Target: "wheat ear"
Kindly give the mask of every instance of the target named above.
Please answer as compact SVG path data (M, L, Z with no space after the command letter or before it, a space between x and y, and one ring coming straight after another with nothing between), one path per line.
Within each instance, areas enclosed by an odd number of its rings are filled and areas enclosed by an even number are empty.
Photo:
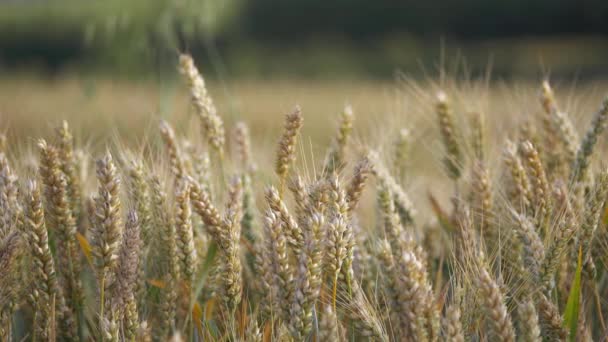
M331 147L330 147L325 160L324 169L324 173L329 176L335 172L340 172L344 166L346 158L346 148L352 131L354 116L351 105L346 105L340 116L337 133L333 140Z
M582 182L587 176L587 171L589 164L589 159L592 154L598 138L605 128L608 117L608 97L602 103L599 110L594 115L590 125L578 148L571 172L571 178L573 182Z
M303 124L303 118L300 107L296 107L294 111L286 115L283 134L280 139L278 144L278 148L276 156L275 172L279 178L280 187L279 188L279 193L282 197L282 192L291 165L294 161L297 142L297 138Z
M183 54L179 57L180 70L188 84L193 105L207 135L208 143L218 154L222 158L224 149L225 139L225 133L222 119L218 116L216 108L210 95L207 90L204 79L197 69L191 56Z
M443 143L446 150L446 154L444 161L448 174L452 179L456 180L460 178L462 170L462 154L458 137L451 108L448 101L447 94L441 91L437 94L436 111L438 122Z

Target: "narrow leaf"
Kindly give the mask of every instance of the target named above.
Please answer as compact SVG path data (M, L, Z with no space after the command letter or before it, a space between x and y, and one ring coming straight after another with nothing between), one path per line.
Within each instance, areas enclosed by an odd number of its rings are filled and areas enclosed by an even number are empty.
M162 289L165 288L166 285L164 281L156 279L150 279L149 278L148 283L154 287Z
M571 287L564 314L564 327L569 330L569 341L576 342L576 336L580 306L581 286L581 277L583 264L582 261L582 248L579 248L577 266L574 279Z
M445 230L449 232L453 232L457 231L457 229L447 213L446 213L432 193L430 191L428 195L432 210L438 219L439 223Z
M86 237L81 234L81 233L77 232L76 234L80 247L84 254L90 266L92 267L92 250L91 246L87 240Z
M195 301L195 303L192 310L192 319L198 332L199 336L203 336L203 328L202 324L203 318L203 311L199 303Z

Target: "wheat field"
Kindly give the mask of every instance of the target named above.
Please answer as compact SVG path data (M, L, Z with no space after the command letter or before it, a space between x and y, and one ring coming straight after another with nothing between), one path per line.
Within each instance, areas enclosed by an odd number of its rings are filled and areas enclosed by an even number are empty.
M514 82L441 76L418 81L401 74L395 82L349 82L245 81L238 83L206 82L190 55L180 55L177 75L158 84L69 78L43 81L26 78L0 81L0 138L0 335L2 341L560 341L600 341L608 338L604 317L608 312L608 167L603 158L608 150L605 128L608 117L607 84L553 84L547 79Z

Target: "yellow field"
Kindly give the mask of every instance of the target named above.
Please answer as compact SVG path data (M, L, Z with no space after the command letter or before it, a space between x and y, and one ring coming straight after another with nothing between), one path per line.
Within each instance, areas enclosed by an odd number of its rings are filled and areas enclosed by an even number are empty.
M154 130L160 117L165 118L179 127L187 124L183 121L192 117L186 88L183 84L168 80L159 85L155 82L139 81L117 81L106 79L86 80L68 77L51 80L40 80L29 78L0 80L0 123L4 129L10 128L8 133L11 138L41 135L62 119L68 120L78 135L86 131L87 138L92 140L111 133L120 133L121 138L134 139L152 126ZM211 82L209 88L228 127L237 119L244 120L250 125L254 135L263 137L281 127L283 116L297 104L303 108L306 121L305 131L315 137L325 137L332 129L333 117L341 111L345 103L353 104L360 119L358 126L363 127L371 117L384 117L391 109L392 104L396 98L395 85L387 82L355 81L331 81L327 82L275 80L271 81L241 81Z
M442 189L443 178L442 153L433 106L437 90L446 89L456 109L458 124L466 136L471 113L484 113L491 164L498 164L506 131L515 132L517 125L526 120L536 120L543 114L539 101L539 84L528 81L507 83L503 82L439 80L407 80L399 78L394 81L349 80L242 80L210 81L208 87L224 120L230 145L230 132L236 121L244 121L249 125L258 163L272 163L274 148L283 124L283 117L297 105L302 107L304 122L297 163L301 169L311 168L313 158L318 163L322 158L336 128L338 116L345 104L351 104L355 110L354 147L361 154L366 148L389 149L401 128L410 129L412 137L412 145L409 184L410 190L426 198L426 193L434 188L449 193L452 189ZM178 79L168 79L161 82L144 80L136 81L65 76L54 79L39 79L32 77L19 77L0 80L0 130L6 131L10 143L16 143L17 150L30 150L38 138L51 136L54 128L63 120L68 121L77 141L95 151L127 145L136 146L158 140L158 124L162 118L169 121L179 133L192 137L200 134L200 124L191 107L186 86ZM580 84L564 82L556 85L556 93L564 110L568 112L579 132L583 131L607 87L605 83ZM434 186L430 187L426 177L433 179ZM428 206L425 198L421 206Z

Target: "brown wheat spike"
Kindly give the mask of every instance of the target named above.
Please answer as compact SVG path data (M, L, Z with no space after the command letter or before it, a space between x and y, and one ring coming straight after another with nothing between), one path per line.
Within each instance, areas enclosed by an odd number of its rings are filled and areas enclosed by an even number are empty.
M219 241L221 232L222 220L218 210L212 202L209 193L198 184L195 180L190 178L189 181L191 187L190 192L190 198L194 212L201 217L204 223L204 227L208 233L214 240Z
M255 230L256 224L255 194L253 189L252 178L249 174L243 173L241 176L243 187L243 215L241 224L243 237L251 244L255 243L257 236L257 231ZM250 266L252 266L251 262L253 261L252 256L250 251L248 251L246 256L249 262Z
M564 186L555 185L553 193L558 205L556 207L558 216L559 220L556 224L551 241L546 250L545 257L541 266L541 281L547 290L553 289L553 281L559 264L563 257L567 252L567 248L569 243L574 236L577 228L573 211L570 203L570 199Z
M256 195L253 189L252 178L249 173L244 172L240 174L243 189L242 202L242 218L240 223L241 229L241 234L244 244L250 247L245 249L244 258L247 267L244 267L244 284L247 288L249 283L255 287L256 282L250 280L255 277L254 273L256 260L255 255L255 247L260 236L260 231L258 230L257 217L258 212L255 201L256 199Z
M413 224L416 212L409 197L401 187L390 174L381 162L377 152L372 151L367 155L371 163L373 172L378 181L382 183L390 192L392 194L395 207L397 208L400 219L403 225Z
M345 260L348 256L353 254L353 247L354 241L352 228L349 223L348 216L348 206L345 192L342 188L336 175L335 174L329 179L330 187L331 214L329 223L327 227L325 271L330 277L333 283L332 296L332 303L335 310L335 302L337 289L337 285L339 274Z
M410 165L411 134L409 129L405 128L402 128L396 138L394 144L394 160L393 164L395 173L400 181L403 181L407 172L407 170Z
M401 258L396 260L400 265L401 282L406 290L401 292L399 296L401 303L407 303L408 306L413 305L415 314L415 324L414 333L417 340L421 341L426 339L435 340L439 337L440 323L440 314L436 307L433 296L431 284L428 280L428 276L424 260L420 259L414 252L406 252Z
M386 277L385 284L385 288L390 314L391 324L395 330L394 334L397 334L410 339L415 338L410 323L415 323L411 320L414 315L412 307L402 306L398 294L405 290L402 286L396 268L390 244L387 240L382 240L378 248L378 257Z
M171 172L175 178L175 182L177 182L186 176L186 172L184 164L184 158L181 151L176 139L175 134L172 128L166 121L162 120L160 123L160 130L161 136L165 145L167 149L170 164Z
M319 323L319 341L345 341L346 339L345 332L341 325L339 320L334 310L331 305L324 305Z
M484 149L485 143L485 123L484 121L485 117L481 113L475 112L471 114L471 123L472 139L471 144L474 156L476 160L481 161L485 161Z
M295 216L299 218L304 216L305 210L309 204L308 201L306 186L302 177L298 174L290 180L288 185L290 190L292 194L295 205Z
M17 176L10 166L8 160L4 154L0 152L0 234L0 238L4 237L13 229L21 229L23 222L23 209L19 201L19 195L18 178Z
M149 326L147 321L142 321L138 326L136 336L136 341L143 342L152 342L151 330Z
M436 111L438 118L439 126L444 146L446 150L446 155L444 161L449 176L454 180L456 180L460 178L462 170L462 154L458 140L458 134L454 125L454 120L452 111L449 105L447 95L441 90L437 95Z
M251 143L249 135L249 129L245 123L241 121L236 124L234 130L234 153L240 165L241 173L241 181L243 184L243 218L241 222L243 236L249 244L255 244L256 239L255 222L255 195L252 186L252 180L257 169L257 167L251 157ZM249 270L253 270L255 261L251 251L246 251L246 257L247 263L249 266Z
M348 210L350 215L353 214L362 195L365 184L369 176L372 171L372 167L367 157L364 157L356 164L354 170L353 177L350 182L347 189L347 194Z
M566 330L563 326L563 320L556 305L547 298L544 294L540 294L537 300L537 304L539 319L541 327L542 336L548 340L555 341L566 341L568 334Z
M504 158L504 162L509 171L510 177L510 181L508 189L509 197L510 201L515 207L520 209L520 212L524 212L533 203L533 199L529 180L522 163L517 153L517 146L510 140L505 141Z
M57 269L61 274L60 283L63 288L67 304L71 311L73 317L77 317L77 309L80 305L82 298L82 292L80 278L80 258L76 238L77 229L75 219L71 211L68 198L66 179L60 169L60 163L57 150L53 147L48 145L44 140L40 140L38 144L40 151L40 174L45 186L46 212L47 228L57 234ZM80 325L77 320L76 326Z
M196 251L194 247L194 239L193 228L191 219L190 196L190 185L186 180L182 180L176 189L175 198L175 217L177 252L180 262L181 272L188 287L194 282L194 275L196 268L196 262L197 258Z
M541 91L540 98L541 104L545 113L549 115L554 112L558 111L559 109L556 102L553 90L550 85L549 80L543 80L541 87Z
M146 176L143 165L140 161L132 160L128 167L128 175L130 184L129 189L130 198L137 214L140 229L140 237L142 244L141 258L144 259L146 255L146 250L145 246L149 246L152 225L151 218L151 202L149 185L146 181ZM140 267L138 271L139 275L139 283L137 284L136 297L139 300L137 304L141 307L144 305L146 288L145 277L145 262L139 262Z
M106 315L107 317L102 320L99 324L99 332L100 336L98 338L102 341L119 342L120 330L119 325L116 323L117 319L117 312L111 312Z
M583 255L583 259L587 264L590 260L591 256L591 249L592 243L595 237L595 233L600 222L600 218L603 212L608 193L608 169L604 169L600 174L593 189L589 195L586 203L584 217L578 238L578 245L576 249L577 251L579 246L582 248Z
M228 201L226 207L226 212L222 222L221 238L218 242L220 248L224 259L222 265L222 279L224 294L223 302L224 301L229 311L234 312L241 300L242 284L242 267L240 259L240 235L241 229L240 224L242 216L242 184L239 177L234 177L230 185L228 193Z
M87 213L87 220L89 224L89 227L91 230L94 229L97 224L96 209L97 198L95 194L91 194L85 201L85 206Z
M534 302L531 300L527 300L526 302L520 303L518 307L519 327L520 335L522 341L529 342L542 342L541 334L538 317L535 306Z
M283 228L284 224L278 215L272 210L268 210L265 215L264 226L264 242L258 256L258 266L262 272L262 286L265 298L262 302L265 315L286 321L289 317L288 309L290 304L293 275L293 271L290 265L287 247L287 241L285 232Z
M171 276L173 281L179 280L179 262L177 249L176 234L174 222L173 211L169 209L170 207L168 202L167 195L164 189L165 185L156 175L153 175L151 181L153 208L153 217L155 229L158 232L161 243L161 255L164 271Z
M235 125L234 132L235 150L237 158L243 171L250 173L254 172L257 168L251 156L251 147L250 136L248 127L245 122L239 122Z
M473 166L472 175L472 193L471 193L473 208L477 211L475 216L478 230L484 238L488 251L492 251L495 248L499 238L499 233L494 225L493 210L493 203L490 174L482 160L477 160Z
M586 179L587 175L587 171L589 164L589 159L592 154L598 138L605 128L608 117L608 97L602 103L600 108L594 115L591 124L581 142L577 152L575 160L574 160L571 172L571 178L573 182L580 182Z
M504 297L499 287L494 279L490 275L486 268L482 266L477 275L475 282L484 306L488 315L488 319L487 322L493 335L492 336L498 341L515 341L515 335L512 322L506 307Z
M171 342L184 342L184 339L179 332L174 332L171 337L168 341Z
M194 177L198 182L201 188L205 191L211 196L213 195L213 189L211 179L211 161L209 155L206 151L199 151L194 154L193 158L194 164Z
M559 140L559 136L557 129L553 123L553 117L552 113L557 111L557 105L552 91L550 87L548 87L548 83L544 82L541 91L540 99L543 110L541 120L543 132L542 139L543 137L543 143L541 151L544 155L543 158L546 164L548 171L552 174L555 168L559 166L563 158L558 148ZM541 146L539 143L534 146Z
M93 238L94 251L97 258L97 269L100 282L100 286L105 286L106 290L112 288L112 283L114 280L111 274L116 266L118 259L118 252L120 247L122 234L122 224L120 194L120 180L111 154L107 151L105 156L97 161L97 178L99 183L99 187L95 205L96 213L96 224L92 232ZM111 291L106 293L111 296Z
M15 228L19 229L21 227L22 219L22 209L18 201L19 190L18 188L17 177L11 168L5 154L0 152L0 240L6 236Z
M125 341L141 341L141 339L136 339L138 331L139 325L139 317L138 313L137 302L134 296L130 296L127 300L124 310L124 317L122 323L122 330L124 337Z
M253 342L263 342L263 335L261 330L260 327L255 320L251 319L247 325L246 329L245 336L247 336L247 340Z
M197 148L198 150L198 145L193 144L190 140L186 138L182 138L177 144L178 149L181 153L183 169L186 174L190 175L194 175L194 155L198 154Z
M306 218L303 221L302 228L304 239L304 244L301 250L297 256L297 264L295 272L295 287L292 302L290 308L290 314L289 329L292 336L297 340L306 338L312 329L313 313L313 309L319 295L322 277L322 262L323 252L321 244L325 219L324 212L326 208L326 200L324 196L324 188L322 184L318 184L316 188L309 192L310 202L305 214Z
M337 133L333 140L331 147L330 147L324 163L324 172L326 175L330 175L335 172L340 172L344 166L346 158L346 148L352 131L354 115L351 105L346 105L340 116L340 119Z
M99 285L101 305L103 309L100 312L100 318L103 323L106 319L111 326L116 323L113 319L112 314L112 296L116 280L114 276L118 259L118 254L121 242L123 227L123 221L121 215L121 204L119 191L120 181L111 154L107 151L105 156L97 161L97 176L99 184L98 193L96 200L96 224L91 232L93 237L93 252L96 258L96 268Z
M57 300L61 295L57 282L53 257L49 247L48 235L45 224L44 215L41 196L39 187L35 181L28 182L26 197L26 216L25 220L30 252L33 258L33 267L34 279L33 284L38 295L38 300L35 308L40 314L41 319L35 322L34 330L38 337L42 339L49 338L50 331L56 328L51 326L51 314L54 309L53 304L53 299Z
M179 59L180 66L180 70L187 80L193 105L206 133L209 145L222 157L225 141L225 133L222 119L218 116L216 108L211 97L208 92L203 78L196 67L192 58L190 55L182 54Z
M526 258L531 257L531 249L523 243L529 241L529 239L522 239L522 230L511 225L501 229L500 234L500 249L496 252L500 253L500 264L502 274L508 274L507 281L512 284L515 283L521 284L522 288L530 283L531 278L529 268L532 266L526 264ZM543 261L536 261L531 265L537 265ZM529 222L527 216L525 221ZM517 211L511 209L514 213ZM536 270L536 267L531 267Z
M165 286L161 293L160 324L155 327L155 336L163 341L172 331L175 325L177 292L177 282L179 278L179 263L177 255L176 236L173 221L167 201L167 196L164 190L164 185L157 176L153 176L151 180L152 197L153 205L153 219L155 230L158 234L160 246L159 254L161 267L161 278L164 282Z
M116 285L113 289L112 300L113 310L119 313L120 318L124 321L138 321L136 303L134 300L135 296L135 290L138 283L139 270L141 259L141 252L142 242L140 236L140 227L137 215L135 211L130 211L127 217L115 273ZM128 307L135 305L135 309Z
M293 112L286 115L285 120L284 130L279 142L276 157L275 171L280 180L279 194L282 195L282 189L285 183L291 164L294 162L297 142L297 138L303 124L303 118L300 107L297 105Z
M532 186L532 191L534 195L534 200L533 207L537 226L543 234L545 232L547 227L550 211L550 196L547 176L538 152L530 141L525 141L519 146L529 173Z
M461 319L461 313L460 308L456 305L450 305L446 310L444 322L444 334L446 342L464 342L465 340Z
M426 293L427 297L423 304L425 312L427 324L427 328L429 332L429 338L431 341L435 341L439 339L441 335L441 309L433 295L432 285L429 283ZM429 266L423 265L425 270L429 268L427 267ZM424 260L420 263L423 264Z
M62 171L65 175L69 198L71 203L71 208L75 219L79 220L82 211L81 194L81 184L78 160L74 152L74 139L69 129L67 122L63 121L62 125L57 130L57 135L59 139L58 150Z
M338 287L338 296L344 304L337 307L340 312L352 322L359 334L363 336L372 337L380 341L387 341L389 340L383 325L372 305L367 299L361 286L355 276L353 264L354 253L347 254L340 272Z
M575 157L577 151L579 138L567 114L561 111L558 106L552 89L548 81L546 80L542 82L541 102L546 115L543 120L549 120L557 137L566 149L567 156L566 158L567 162L572 163Z
M520 125L518 131L518 141L530 141L533 146L541 146L541 139L536 126L534 125L532 120L526 118Z
M470 210L466 204L458 207L456 222L458 228L457 233L456 252L456 257L459 262L464 265L465 264L471 262L476 265L481 259L483 251L480 250L476 233L473 227Z
M391 245L391 248L396 255L402 254L405 250L412 250L414 242L409 235L404 232L403 227L400 222L399 217L396 213L396 209L393 201L392 200L392 194L388 188L384 183L380 183L378 191L378 203L381 211L384 233Z
M295 253L299 253L304 243L304 239L302 231L297 222L290 214L284 202L282 201L278 192L274 187L270 186L266 191L266 199L270 208L281 220L289 243Z
M545 251L543 243L532 222L528 218L513 211L511 212L516 222L516 228L519 236L523 243L524 249L524 263L532 276L532 281L536 282L540 280L540 268L545 256Z
M411 237L403 230L391 198L391 194L385 186L381 185L379 192L379 203L382 211L385 233L390 242L391 249L395 264L394 273L390 276L395 277L394 281L400 291L398 293L398 303L402 308L401 312L407 317L408 326L406 330L411 337L417 340L433 339L438 333L436 329L439 322L439 314L434 308L434 301L432 297L432 289L428 280L428 276L424 262L425 258L416 247Z
M350 221L351 228L353 232L353 238L348 247L347 254L345 258L339 277L343 277L344 273L342 269L347 268L352 268L354 273L358 275L362 287L367 290L371 288L375 282L375 276L373 266L373 261L372 252L370 249L371 233L363 229L356 218L355 218Z
M5 153L6 151L7 141L6 134L2 133L0 133L0 153Z
M577 340L582 341L592 341L593 339L591 331L591 327L589 323L588 324L588 319L587 315L579 315L576 336ZM581 305L580 311L587 312L586 308L587 304L584 300L580 305Z
M303 215L300 217L298 219L299 224L303 227L309 222L308 219L310 217L310 213L316 212L320 213L324 215L329 207L330 200L329 193L329 185L326 179L319 179L308 184L306 192L307 194L306 206L303 211ZM301 228L304 230L306 228Z
M17 276L19 272L20 260L24 252L22 245L23 242L22 235L19 231L12 231L0 241L0 271L3 275L0 279L0 337L4 341L10 341L12 338L12 314L15 306L15 302L19 300L19 293L23 290Z

